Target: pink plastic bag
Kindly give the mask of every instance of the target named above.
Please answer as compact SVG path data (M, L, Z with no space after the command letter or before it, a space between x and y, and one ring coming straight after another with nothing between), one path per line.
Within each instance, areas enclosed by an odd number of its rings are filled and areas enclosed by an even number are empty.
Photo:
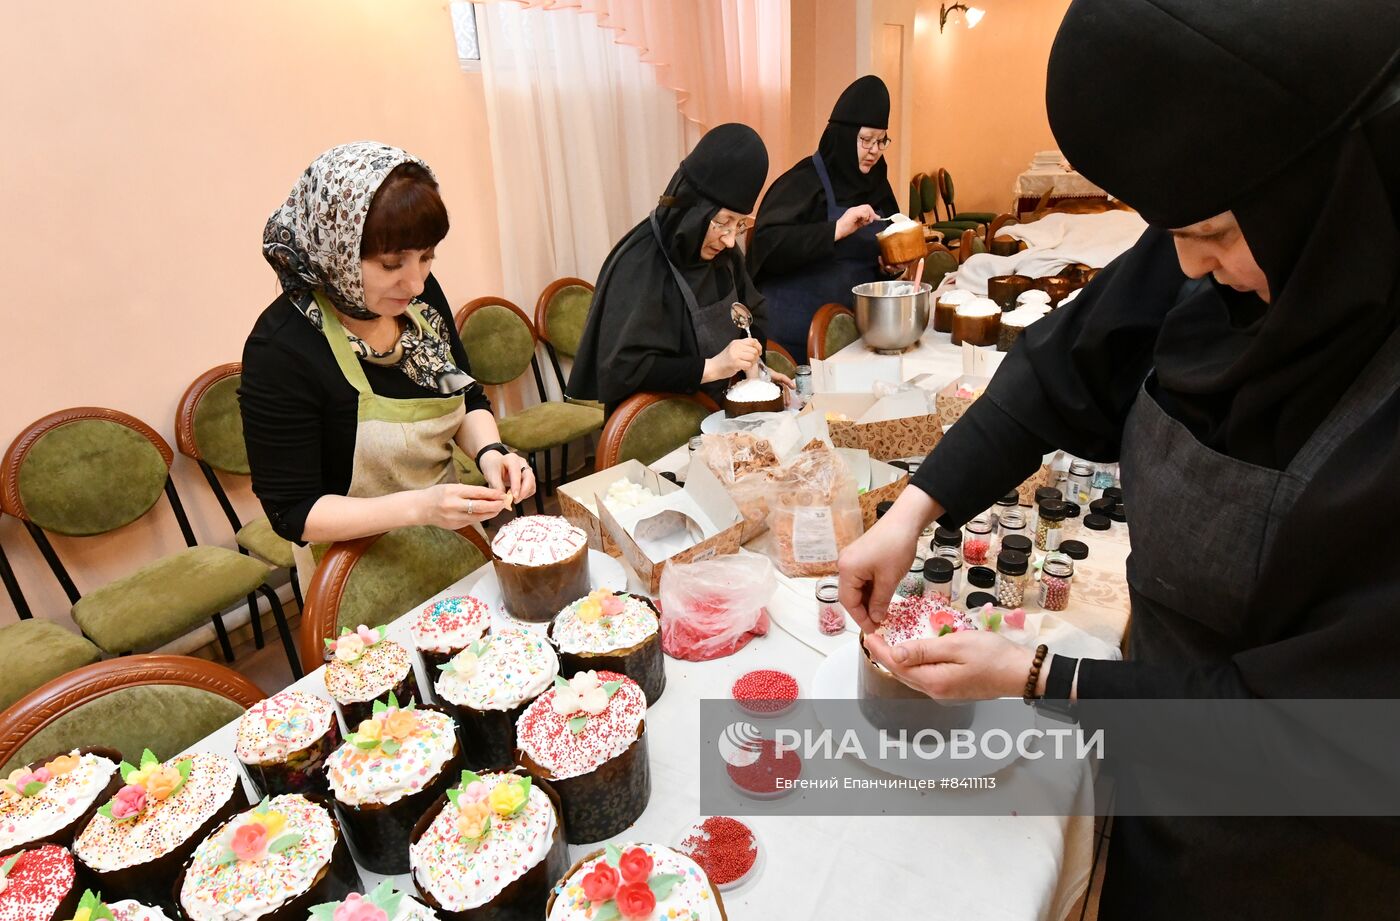
M775 581L771 563L765 557L740 553L687 564L668 564L662 574L660 589L662 649L671 657L696 661L731 655L747 644L752 637L766 635L769 625L769 617L765 607L774 589Z

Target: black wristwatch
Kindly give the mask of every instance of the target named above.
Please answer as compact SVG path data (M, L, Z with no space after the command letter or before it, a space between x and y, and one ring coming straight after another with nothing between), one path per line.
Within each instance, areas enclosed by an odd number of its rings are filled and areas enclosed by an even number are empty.
M491 451L496 451L503 455L509 455L511 452L508 446L498 442L483 446L477 453L474 459L476 465L480 470L481 464L481 460L484 454Z

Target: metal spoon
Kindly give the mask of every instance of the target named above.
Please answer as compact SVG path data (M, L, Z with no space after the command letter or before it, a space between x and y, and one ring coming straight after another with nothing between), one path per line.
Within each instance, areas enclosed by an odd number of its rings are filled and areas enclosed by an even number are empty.
M743 303L735 301L731 306L731 321L745 333L745 338L752 338L750 331L753 319L752 313ZM759 378L764 381L769 381L771 377L769 370L760 355L757 363Z

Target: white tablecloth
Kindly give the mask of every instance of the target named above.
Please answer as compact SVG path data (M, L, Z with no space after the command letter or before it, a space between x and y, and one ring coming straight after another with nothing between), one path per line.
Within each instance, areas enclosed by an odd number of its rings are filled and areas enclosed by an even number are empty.
M1078 172L1057 167L1029 169L1017 176L1013 189L1014 196L1018 198L1039 198L1048 192L1057 197L1106 197L1107 193Z

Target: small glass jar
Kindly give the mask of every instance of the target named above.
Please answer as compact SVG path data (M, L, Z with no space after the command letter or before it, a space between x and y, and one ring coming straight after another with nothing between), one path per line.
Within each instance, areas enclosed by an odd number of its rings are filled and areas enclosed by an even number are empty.
M803 364L796 367L794 375L794 391L800 403L804 405L814 394L814 389L811 366Z
M1086 505L1091 501L1092 485L1094 470L1093 465L1086 461L1076 459L1070 464L1067 482L1066 494L1069 499L1081 505Z
M1055 552L1048 555L1043 563L1040 584L1040 606L1047 611L1065 611L1069 604L1074 568L1072 559L1064 554Z
M1006 550L999 554L997 561L997 573L995 587L995 595L998 607L1015 608L1023 605L1026 585L1028 578L1028 561L1026 555L1013 550Z
M1067 512L1064 501L1050 500L1041 503L1037 516L1035 546L1042 551L1053 551L1057 549L1063 537L1064 524Z
M998 535L1003 544L1008 537L1015 535L1027 536L1028 532L1027 520L1024 512L1018 508L1002 512L998 524Z
M948 560L952 567L952 576L950 586L950 600L957 601L961 596L964 589L964 563L960 546L938 546L930 559L939 558ZM926 562L926 588L927 584L927 560Z
M923 569L925 563L916 556L912 562L906 574L901 580L897 588L897 592L907 598L914 598L922 596L924 590Z
M1011 534L1002 540L998 548L998 553L1005 550L1013 550L1026 556L1027 560L1031 561L1034 557L1033 542L1030 536L1026 534Z
M916 561L921 562L929 558L932 553L932 549L934 545L934 539L937 528L934 524L923 529L916 545Z
M837 577L824 577L817 582L815 593L817 611L818 629L823 635L832 636L841 635L846 629L846 614L838 599L839 581Z
M962 547L964 560L970 565L986 565L990 554L994 523L989 516L983 515L973 519L964 525L964 537Z
M1091 484L1091 490L1095 498L1103 496L1105 490L1114 487L1116 483L1116 476L1114 470L1115 464L1097 464L1094 468Z
M999 523L1002 515L1012 511L1019 510L1019 496L1017 492L1012 492L997 500L991 511L992 515Z
M957 597L953 590L954 566L949 559L939 556L934 556L925 561L923 568L923 597L939 600L946 604L952 603Z

